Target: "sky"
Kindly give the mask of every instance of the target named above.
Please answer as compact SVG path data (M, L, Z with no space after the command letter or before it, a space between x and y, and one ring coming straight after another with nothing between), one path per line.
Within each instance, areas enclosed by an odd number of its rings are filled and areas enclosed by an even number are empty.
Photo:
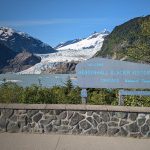
M95 31L99 32L105 29L112 31L114 27L123 23L131 19L136 17L150 15L150 0L0 0L0 26L5 26L13 28L19 31L26 32L32 36L37 38L46 43L50 44L51 46L55 46L61 42L63 42L74 39L79 38L83 38L88 36Z

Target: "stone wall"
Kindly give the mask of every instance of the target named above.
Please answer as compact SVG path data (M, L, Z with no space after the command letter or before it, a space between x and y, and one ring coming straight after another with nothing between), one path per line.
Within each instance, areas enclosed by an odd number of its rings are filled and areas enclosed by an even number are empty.
M41 133L58 133L77 134L100 135L116 136L135 137L146 137L146 138L150 137L150 108L127 107L119 106L100 106L94 105L96 106L88 105L42 105L38 104L34 105L16 104L0 104L0 132L18 132Z

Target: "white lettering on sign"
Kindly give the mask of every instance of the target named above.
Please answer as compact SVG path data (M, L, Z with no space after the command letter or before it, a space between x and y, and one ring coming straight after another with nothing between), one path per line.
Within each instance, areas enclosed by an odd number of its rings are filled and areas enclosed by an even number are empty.
M124 61L108 59L100 58L94 58L87 60L80 63L76 66L76 71L78 83L80 87L84 89L85 88L142 88L149 89L150 87L150 65L146 64L142 64Z

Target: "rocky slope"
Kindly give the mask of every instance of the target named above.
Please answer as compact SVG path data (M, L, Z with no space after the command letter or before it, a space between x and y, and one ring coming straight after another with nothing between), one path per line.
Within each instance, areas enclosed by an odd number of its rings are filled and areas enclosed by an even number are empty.
M95 56L98 57L104 57L116 59L131 61L135 62L146 63L150 63L150 15L148 16L135 18L128 21L123 24L116 27L114 29L105 39L102 48L96 54Z
M16 54L17 53L13 51L3 44L0 43L0 68L2 68L7 65L8 65L8 61L13 58L14 58Z
M23 52L21 51L26 50L31 53L35 53L42 54L56 52L56 50L55 50L50 46L37 39L32 37L29 35L25 33L16 31L10 28L4 27L0 27L0 43L4 44L5 45L9 48L13 50L15 52Z
M14 57L10 59L7 60L7 64L5 66L1 67L0 72L0 73L13 72L17 72L22 71L29 68L37 63L39 63L41 60L41 58L36 56L31 53L24 51L18 54Z
M65 62L55 63L54 62L53 67L47 69L42 71L42 73L47 74L47 73L54 74L74 74L75 73L75 69L76 65L80 62L76 61L72 61L70 62Z

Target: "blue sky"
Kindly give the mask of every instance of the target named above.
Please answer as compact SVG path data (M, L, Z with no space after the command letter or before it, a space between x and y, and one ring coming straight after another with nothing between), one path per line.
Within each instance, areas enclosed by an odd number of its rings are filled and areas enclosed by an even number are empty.
M95 31L100 31L106 28L110 31L116 26L123 23L128 20L139 16L150 15L150 0L0 0L1 9L0 10L0 26L8 26L20 31L26 32L35 37L53 46L57 45L58 43L76 38L81 38L85 37L89 35Z

